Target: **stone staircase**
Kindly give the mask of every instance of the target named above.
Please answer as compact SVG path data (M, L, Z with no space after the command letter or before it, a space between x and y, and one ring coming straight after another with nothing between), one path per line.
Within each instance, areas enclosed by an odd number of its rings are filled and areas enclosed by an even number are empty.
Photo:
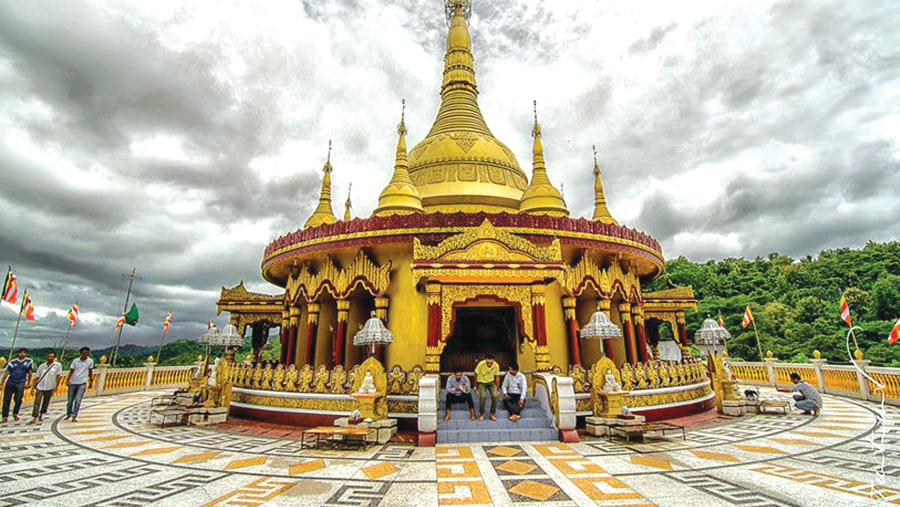
M443 421L445 406L445 390L441 390L439 406L437 437L437 443L484 442L545 441L558 441L558 430L554 429L545 411L534 397L528 397L519 421L514 423L508 420L509 415L502 404L502 395L498 397L498 404L496 413L497 421L490 421L486 415L484 422L469 419L468 407L464 404L454 404L451 421ZM473 397L475 401L476 415L478 410L477 394ZM490 399L488 399L485 407L489 415Z

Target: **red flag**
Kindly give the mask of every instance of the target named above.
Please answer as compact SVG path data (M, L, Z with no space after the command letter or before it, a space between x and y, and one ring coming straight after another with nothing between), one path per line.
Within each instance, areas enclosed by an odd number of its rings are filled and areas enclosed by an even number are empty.
M117 321L115 325L116 330L117 329L121 327L125 322L125 318L124 313Z
M721 314L720 312L718 322L720 326L720 327L724 328L726 327L723 319Z
M10 268L4 282L2 292L2 301L12 304L17 303L17 294L18 290L16 278Z
M168 311L166 316L164 320L164 324L163 326L164 330L164 334L167 334L169 329L170 321L172 317L172 315L171 311Z
M888 338L888 344L892 344L896 342L900 337L900 319L899 317L893 328L893 329Z
M841 294L840 305L840 311L841 319L845 321L848 325L852 327L850 312L849 306L842 292Z
M35 320L33 302L26 289L24 295L21 310L20 310L26 319L26 320L33 321Z
M742 327L745 328L750 325L750 323L754 321L754 317L749 304L748 304L746 308L745 313L743 317L743 320Z
M79 309L77 300L68 312L67 317L70 322L70 326L74 327L77 324Z

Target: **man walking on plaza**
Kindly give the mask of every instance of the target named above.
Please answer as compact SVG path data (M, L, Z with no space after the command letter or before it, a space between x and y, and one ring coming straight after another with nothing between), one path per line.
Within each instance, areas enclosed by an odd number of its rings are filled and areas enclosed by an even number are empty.
M0 382L3 386L2 417L2 423L7 423L10 407L10 403L14 398L13 414L14 420L18 421L23 396L26 385L31 385L33 370L33 363L31 359L27 357L27 349L21 347L17 352L17 357L13 359L7 364Z
M446 387L445 410L445 415L444 419L448 422L451 418L451 406L455 403L466 403L468 406L471 420L475 420L474 403L472 399L471 386L469 379L463 375L462 371L457 371L454 375L450 376L447 381Z
M790 378L794 385L791 389L792 392L797 392L794 396L796 408L802 410L805 415L818 414L822 407L822 400L820 395L814 387L803 381L798 373L792 371Z
M71 418L73 422L77 421L77 418L82 400L87 389L93 386L93 361L89 356L90 350L87 346L80 349L80 357L72 361L67 378L68 392L66 410L66 420Z
M521 417L521 412L525 404L527 385L526 377L519 370L517 363L512 363L509 367L501 386L501 390L504 406L509 413L509 420L516 423Z
M499 372L499 366L494 360L493 354L487 354L486 358L478 363L475 369L476 379L479 395L479 409L480 415L479 420L484 421L486 399L489 392L491 399L491 404L490 421L496 421L497 389L497 383Z
M34 387L34 399L32 411L32 418L28 424L35 424L38 420L42 421L44 416L47 412L53 393L57 386L59 376L62 375L62 368L60 363L56 361L55 352L51 351L47 353L47 359L45 363L41 363L36 372L37 381Z

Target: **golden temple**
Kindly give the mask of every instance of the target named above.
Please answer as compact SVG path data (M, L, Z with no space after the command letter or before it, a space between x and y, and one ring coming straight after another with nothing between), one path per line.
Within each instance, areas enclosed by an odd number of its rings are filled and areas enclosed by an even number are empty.
M393 172L371 217L337 220L331 205L331 180L341 173L325 161L318 205L300 229L277 238L266 247L261 266L263 279L285 290L277 297L251 293L241 285L223 290L216 309L227 312L242 334L247 326L254 328L254 348L263 344L260 328L280 327L281 365L287 367L349 371L367 358L367 352L352 345L353 335L373 312L393 334L393 343L378 349L377 356L384 365L397 365L401 371L433 373L473 369L478 358L492 352L503 367L516 361L525 372L571 371L572 367L589 368L605 356L618 366L648 363L659 356L655 348L665 327L683 348L688 345L683 312L697 307L689 286L653 293L644 293L641 286L661 275L665 264L659 243L651 236L619 224L609 213L595 150L593 159L594 207L592 218L573 218L560 191L551 183L536 107L533 129L532 173L530 182L510 149L493 136L479 108L474 59L469 28L470 0L447 0L448 27L440 106L429 133L407 153L407 127L401 117ZM599 307L622 332L620 338L605 340L582 340L579 333Z

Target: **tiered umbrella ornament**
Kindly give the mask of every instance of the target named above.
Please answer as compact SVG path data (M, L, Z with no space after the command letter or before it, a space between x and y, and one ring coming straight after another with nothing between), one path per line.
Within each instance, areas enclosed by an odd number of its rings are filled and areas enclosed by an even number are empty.
M610 320L610 319L598 306L597 310L593 313L587 325L582 328L579 335L583 339L597 339L604 340L615 339L623 336L622 330Z
M353 339L354 345L362 347L371 346L371 355L375 355L375 345L386 345L393 342L393 336L380 319L376 317L376 313L372 312L371 316L360 330L355 335Z

